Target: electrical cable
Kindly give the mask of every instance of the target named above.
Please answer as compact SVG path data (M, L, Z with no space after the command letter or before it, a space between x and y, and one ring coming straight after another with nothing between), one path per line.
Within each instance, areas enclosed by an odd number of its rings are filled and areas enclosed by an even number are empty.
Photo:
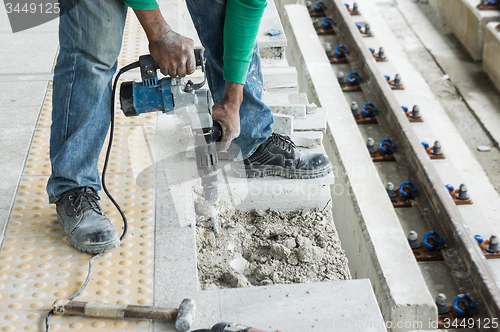
M113 141L115 120L115 101L116 87L120 76L124 73L132 69L139 67L139 60L120 69L115 78L112 89L111 112L111 116L109 137L101 179L103 189L107 196L121 215L123 222L123 232L120 238L120 242L122 241L127 233L128 227L128 223L126 217L118 204L107 189L105 182L105 178ZM100 252L92 257L89 262L88 274L84 283L79 289L68 298L68 302L74 299L82 293L89 283L92 273L94 261L101 257L105 252ZM50 326L49 322L50 316L55 313L52 308L47 314L45 318L45 324L46 332L50 332Z

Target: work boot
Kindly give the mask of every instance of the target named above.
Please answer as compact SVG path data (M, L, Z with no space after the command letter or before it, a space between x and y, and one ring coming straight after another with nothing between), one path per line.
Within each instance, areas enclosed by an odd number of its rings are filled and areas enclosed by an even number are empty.
M231 163L231 169L237 176L250 178L270 176L280 176L292 179L308 179L321 177L326 175L331 171L332 167L328 157L322 153L309 153L298 151L295 144L291 141L290 137L275 133L273 133L264 143L260 145L252 155L242 161Z
M89 253L99 253L116 247L120 244L120 240L111 222L105 215L98 202L100 198L94 189L90 187L81 187L65 192L56 204L58 221L63 227L69 239L70 244L79 251Z

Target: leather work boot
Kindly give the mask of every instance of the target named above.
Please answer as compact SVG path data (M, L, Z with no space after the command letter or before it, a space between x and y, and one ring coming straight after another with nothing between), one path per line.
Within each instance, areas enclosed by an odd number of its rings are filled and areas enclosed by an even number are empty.
M105 215L98 202L100 198L94 189L89 187L80 187L65 192L56 204L58 221L63 227L69 239L70 244L79 251L89 253L99 253L116 247L120 244L120 240L116 231L110 221Z
M250 178L270 176L279 176L291 179L308 179L321 177L326 175L331 171L332 167L328 157L322 153L309 153L298 151L295 144L291 141L290 137L279 134L273 133L264 143L260 145L252 155L242 161L231 163L231 169L237 176Z

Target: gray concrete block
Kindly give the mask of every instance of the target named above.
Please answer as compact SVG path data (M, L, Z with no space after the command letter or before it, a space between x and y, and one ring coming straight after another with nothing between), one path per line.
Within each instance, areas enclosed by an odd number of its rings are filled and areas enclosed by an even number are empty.
M298 86L297 71L295 67L272 67L270 68L264 68L262 69L264 80L264 89L268 91L272 90L276 92L280 91L283 92L291 92L298 91Z
M500 65L499 67L500 59L500 30L498 26L500 22L490 22L487 26L485 34L485 40L483 54L483 68L495 85L500 92Z
M319 131L326 132L325 130L327 121L328 113L327 109L323 108L318 108L315 113L311 113L307 114L306 118L302 119L296 119L294 123L294 131Z
M487 24L492 21L498 21L500 17L500 11L496 10L480 10L476 7L480 2L476 0L438 0L437 4L440 14L444 21L454 33L457 38L468 51L474 61L482 61L485 29Z
M273 114L274 121L273 128L274 132L285 135L291 135L294 129L294 120L293 116L289 115L281 114Z
M267 209L271 207L274 210L299 210L305 208L323 208L331 204L330 200L331 198L330 187L334 182L334 177L333 173L321 178L313 179L286 179L278 177L254 178L249 179L236 177L230 168L230 164L227 164L220 168L224 169L219 176L220 186L219 185L221 199L232 203L235 208L246 211L256 209ZM321 145L311 149L307 149L308 152L324 152L324 148Z
M311 148L318 146L322 144L323 137L323 133L320 131L315 131L299 132L295 131L292 135L291 138L294 143L298 146L300 147Z
M306 116L306 105L304 104L292 104L284 105L282 104L278 105L268 104L269 108L270 108L272 113L274 113L288 115L292 116L296 118L305 118Z
M308 104L307 96L303 93L264 93L262 96L262 101L267 104Z

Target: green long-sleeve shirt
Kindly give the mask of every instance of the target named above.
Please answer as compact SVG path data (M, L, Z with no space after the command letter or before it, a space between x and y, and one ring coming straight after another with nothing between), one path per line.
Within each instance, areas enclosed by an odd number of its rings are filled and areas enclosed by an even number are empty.
M253 53L253 49L261 20L264 10L267 4L267 0L227 0L226 9L226 15L224 29L224 55L223 59L224 63L224 80L237 83L244 84ZM130 8L141 10L153 10L159 7L156 0L123 0Z

